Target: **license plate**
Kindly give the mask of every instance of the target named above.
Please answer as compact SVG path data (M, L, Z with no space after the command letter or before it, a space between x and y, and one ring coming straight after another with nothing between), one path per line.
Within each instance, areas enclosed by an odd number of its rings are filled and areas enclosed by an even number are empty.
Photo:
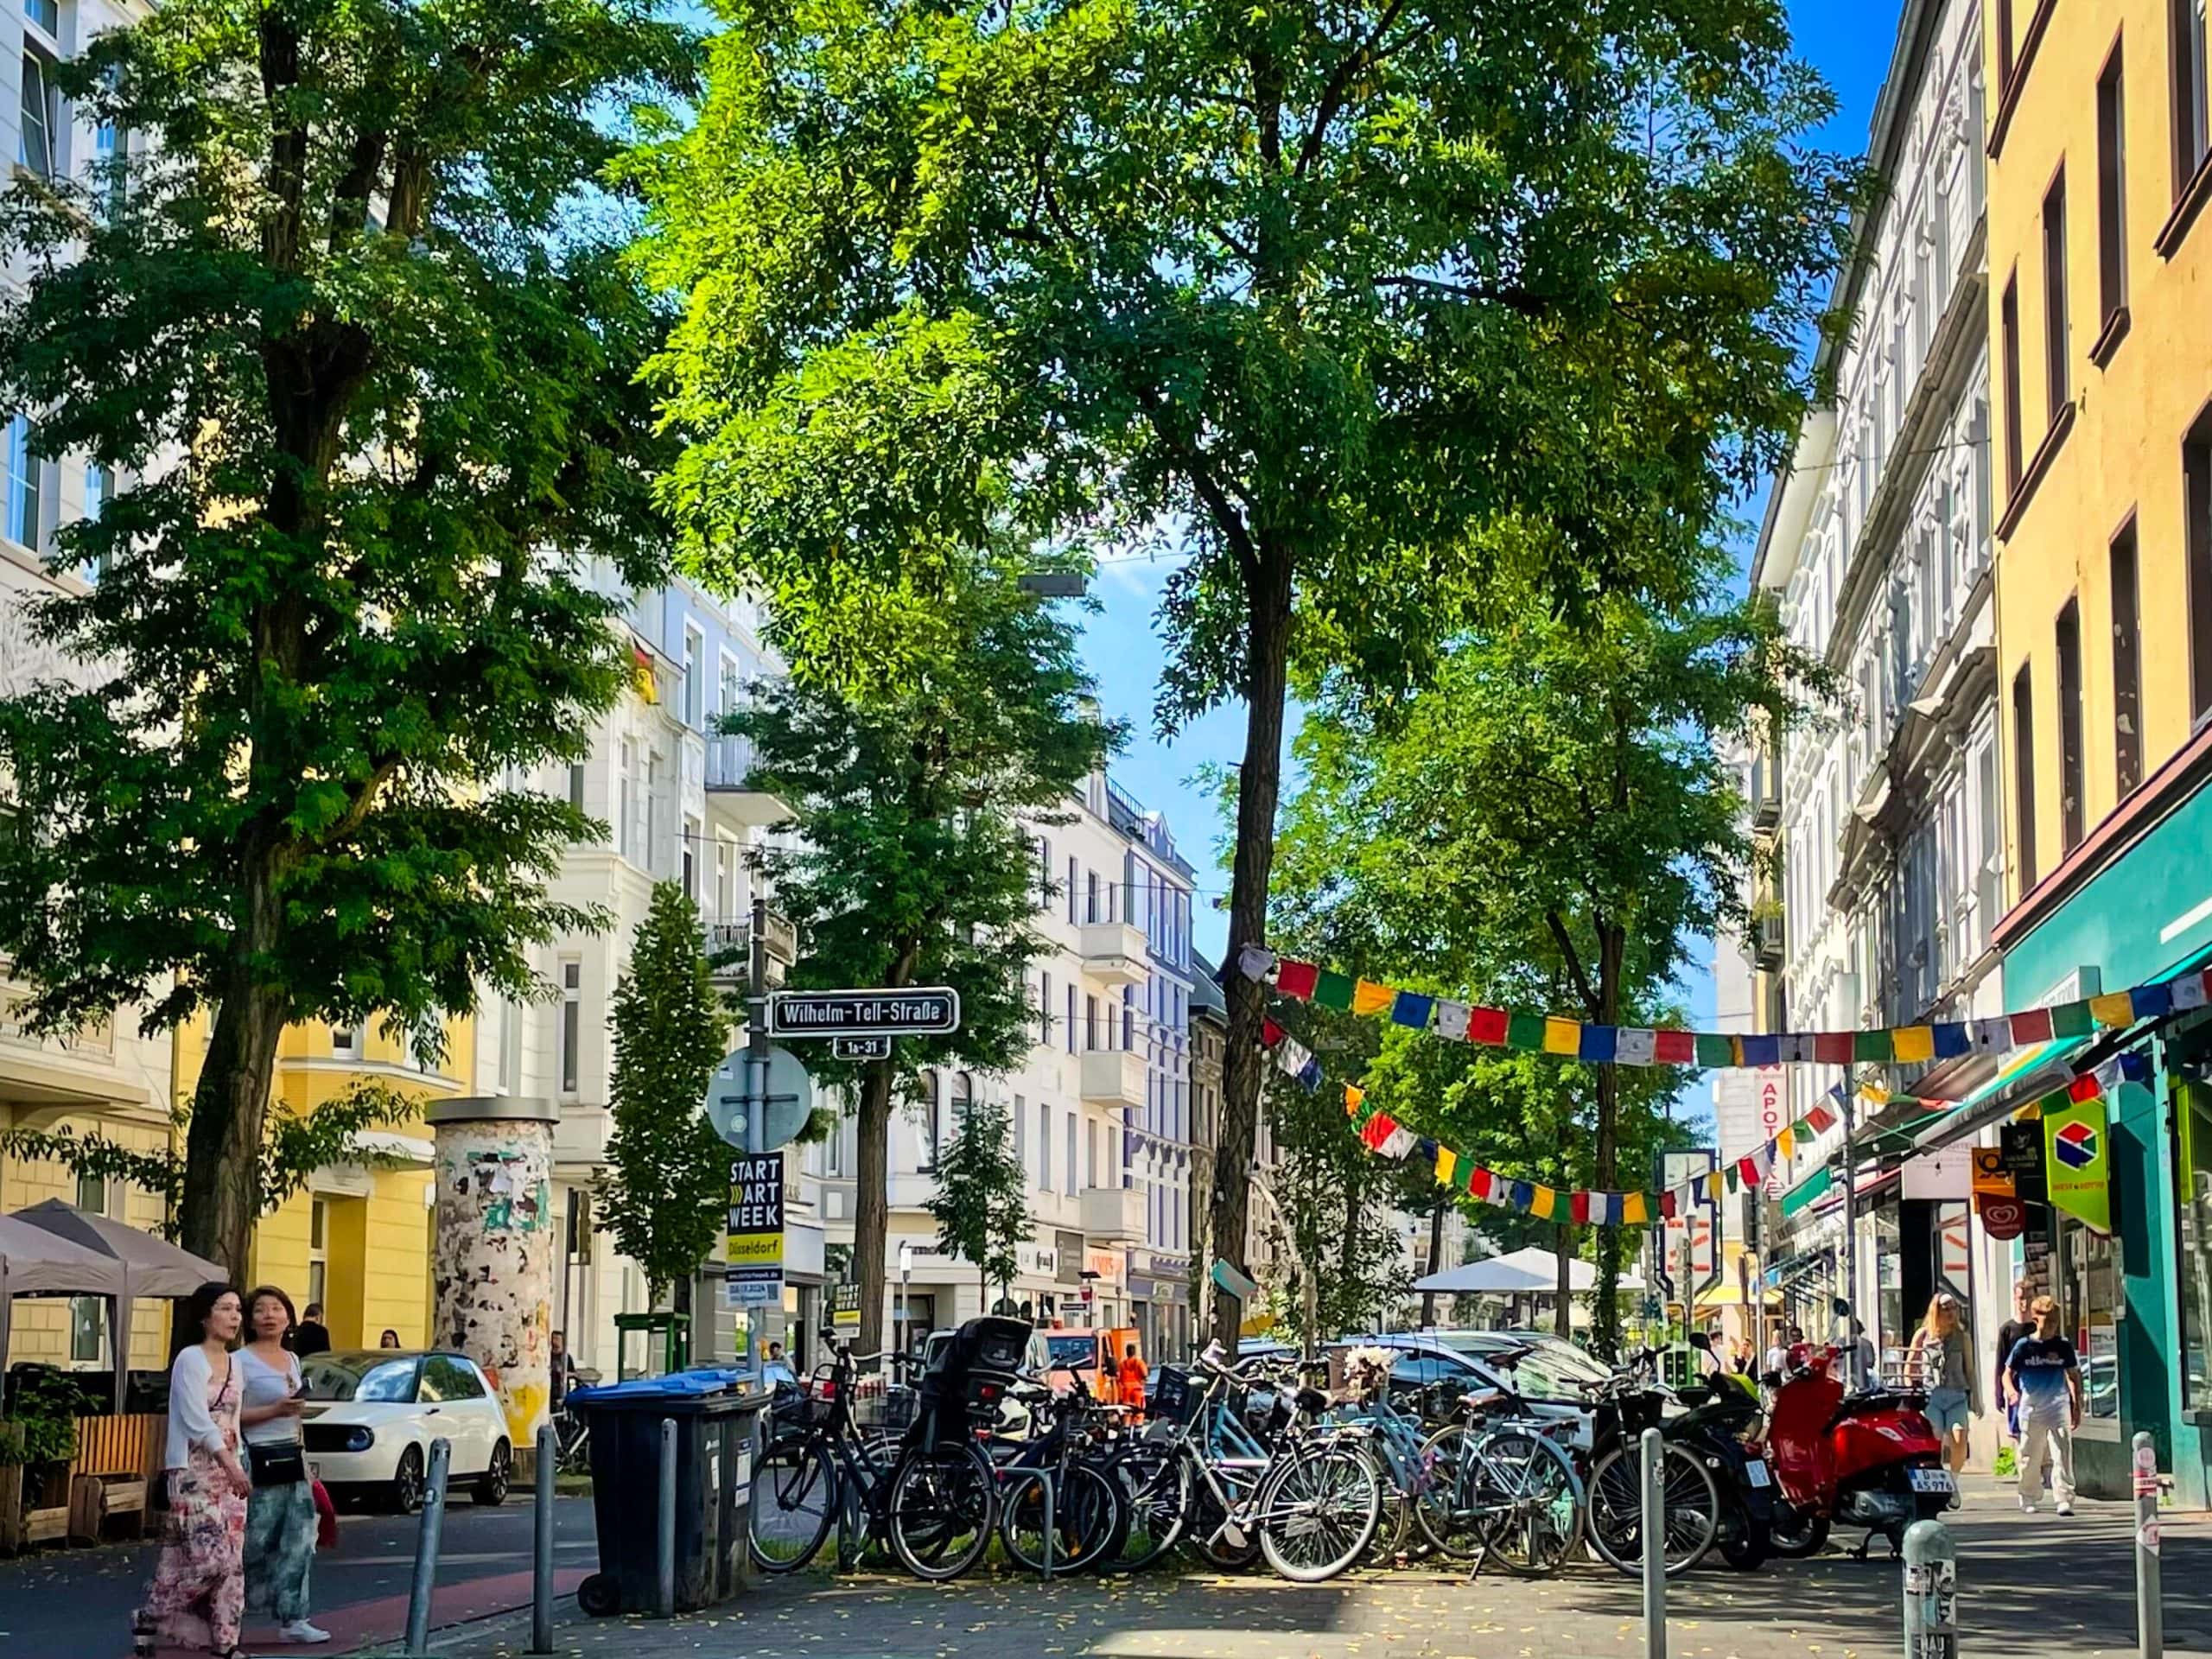
M1745 1466L1748 1483L1752 1488L1764 1489L1770 1485L1769 1471L1764 1461L1758 1459L1747 1460Z
M1914 1467L1907 1471L1912 1489L1917 1492L1936 1493L1951 1493L1956 1490L1954 1476L1946 1469Z

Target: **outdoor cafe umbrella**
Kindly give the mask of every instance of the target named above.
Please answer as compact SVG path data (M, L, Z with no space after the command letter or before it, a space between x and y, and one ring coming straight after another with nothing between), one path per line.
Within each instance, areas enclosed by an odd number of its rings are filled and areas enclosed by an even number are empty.
M1417 1280L1411 1288L1417 1293L1488 1294L1495 1295L1556 1294L1558 1284L1558 1260L1553 1250L1531 1247L1501 1255L1478 1260ZM1596 1266L1576 1257L1569 1259L1569 1287L1573 1294L1587 1294L1596 1289ZM1631 1291L1643 1289L1641 1277L1624 1272L1618 1280L1619 1289Z
M15 1217L0 1215L0 1378L4 1378L7 1369L13 1297L20 1294L89 1294L113 1298L124 1291L124 1276L121 1263L112 1256Z
M123 1411L130 1341L133 1298L174 1299L188 1296L202 1284L229 1277L223 1268L142 1230L81 1209L56 1198L16 1211L10 1220L23 1223L107 1259L120 1271L121 1286L110 1294L110 1325L115 1357L115 1409Z

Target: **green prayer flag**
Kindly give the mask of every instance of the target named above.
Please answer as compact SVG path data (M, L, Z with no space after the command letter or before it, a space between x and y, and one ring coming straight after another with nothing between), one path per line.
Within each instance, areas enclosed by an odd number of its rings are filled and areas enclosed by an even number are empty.
M1736 1062L1734 1047L1726 1034L1697 1033L1694 1037L1695 1062L1701 1067L1723 1068L1733 1066Z
M2094 1024L2089 1004L2084 1001L2056 1005L2050 1009L2053 1038L2069 1038L2086 1037L2093 1034Z
M1888 1028L1857 1032L1853 1036L1853 1063L1888 1064L1893 1058L1892 1034Z
M1516 1013L1510 1015L1506 1036L1506 1046L1520 1050L1541 1051L1544 1046L1546 1022L1544 1015Z
M1316 1005L1339 1011L1349 1011L1352 1001L1354 982L1351 976L1332 970L1324 969L1319 974L1312 1000Z

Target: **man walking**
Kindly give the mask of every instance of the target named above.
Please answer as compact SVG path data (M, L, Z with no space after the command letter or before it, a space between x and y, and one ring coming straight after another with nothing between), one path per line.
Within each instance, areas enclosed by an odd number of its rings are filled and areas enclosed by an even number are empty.
M2014 1282L2012 1294L2012 1317L2001 1325L1997 1338L1994 1376L1995 1405L2003 1421L2002 1434L2017 1447L2020 1438L2019 1402L2009 1382L2009 1364L2013 1350L2023 1338L2035 1333L2035 1324L2030 1314L2031 1292L2027 1281L2023 1277Z
M2082 1397L2079 1360L2071 1341L2059 1334L2057 1308L2050 1296L2037 1297L2030 1310L2035 1319L2035 1332L2015 1344L2007 1366L2011 1386L2019 1404L2022 1443L2018 1461L2018 1493L2022 1512L2034 1513L2040 1493L2044 1462L2050 1462L2052 1488L2059 1516L2071 1516L2075 1493L2072 1433L2082 1420Z

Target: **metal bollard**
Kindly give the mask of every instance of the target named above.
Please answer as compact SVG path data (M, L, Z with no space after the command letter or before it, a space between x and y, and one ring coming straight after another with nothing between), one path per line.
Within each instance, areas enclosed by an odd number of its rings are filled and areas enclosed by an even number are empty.
M2136 1507L2135 1549L2139 1659L2160 1659L2164 1653L2158 1507L2159 1486L2155 1446L2149 1432L2138 1432L2133 1438L2133 1491Z
M1647 1659L1667 1659L1664 1474L1664 1441L1660 1429L1651 1427L1643 1432L1640 1441L1642 1477L1641 1525L1643 1548L1643 1593Z
M1940 1520L1918 1521L1906 1530L1903 1541L1904 1559L1903 1626L1905 1659L1955 1659L1958 1646L1955 1624L1956 1548L1948 1529Z
M676 1593L677 1426L673 1419L662 1419L658 1493L657 1572L657 1613L663 1618L674 1618Z
M538 1432L535 1467L533 1593L531 1654L549 1655L554 1651L552 1644L554 1586L554 1493L558 1451L557 1433L550 1421Z
M1043 1497L1042 1579L1048 1582L1052 1576L1055 1526L1055 1472L1050 1469L1039 1471L1039 1478Z
M406 1622L405 1654L413 1656L426 1656L432 1597L436 1573L451 1451L450 1440L442 1437L431 1440L428 1475Z

